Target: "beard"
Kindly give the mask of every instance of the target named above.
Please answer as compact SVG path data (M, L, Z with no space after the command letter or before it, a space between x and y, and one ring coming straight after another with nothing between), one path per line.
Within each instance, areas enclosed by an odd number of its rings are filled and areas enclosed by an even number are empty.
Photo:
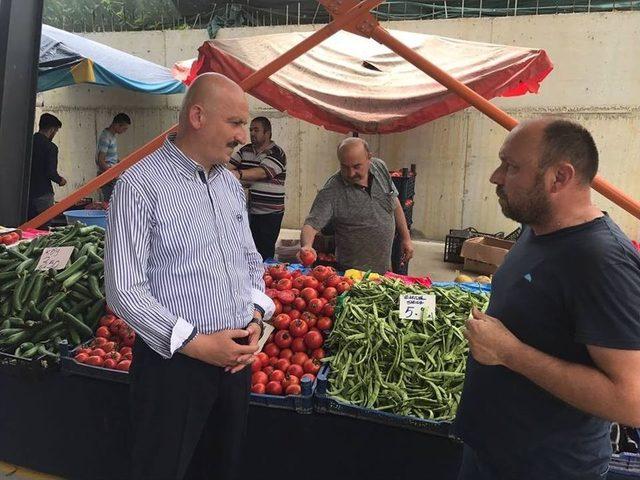
M513 198L509 199L501 186L496 187L496 191L503 214L508 218L520 223L528 225L538 225L543 223L550 217L551 209L550 201L544 189L541 175L536 180L534 187L530 190L522 194L517 198Z

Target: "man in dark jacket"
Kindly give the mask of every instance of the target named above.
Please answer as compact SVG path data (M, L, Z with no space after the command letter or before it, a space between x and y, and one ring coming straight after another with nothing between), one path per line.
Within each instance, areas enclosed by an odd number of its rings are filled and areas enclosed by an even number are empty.
M29 219L34 217L51 207L54 203L52 181L61 186L67 185L66 179L60 176L57 171L58 157L58 148L52 141L57 132L62 126L61 121L53 115L44 112L39 121L39 131L33 135L32 162L29 195Z

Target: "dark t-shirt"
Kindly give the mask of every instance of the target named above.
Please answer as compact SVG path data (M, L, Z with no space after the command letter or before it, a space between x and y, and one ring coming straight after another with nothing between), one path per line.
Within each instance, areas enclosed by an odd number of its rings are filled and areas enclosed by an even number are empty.
M594 366L586 345L635 350L640 348L640 257L629 240L607 215L587 223L538 237L527 227L494 276L488 314L499 319L523 342L550 355L570 362ZM556 398L524 377L501 366L483 366L469 356L465 383L455 427L458 435L471 447L503 472L503 478L523 480L596 479L605 471L610 457L609 422L581 411Z
M43 195L54 193L51 182L60 183L62 179L57 171L58 157L58 147L43 134L36 132L33 137L32 150L32 161L31 168L29 198L36 198Z

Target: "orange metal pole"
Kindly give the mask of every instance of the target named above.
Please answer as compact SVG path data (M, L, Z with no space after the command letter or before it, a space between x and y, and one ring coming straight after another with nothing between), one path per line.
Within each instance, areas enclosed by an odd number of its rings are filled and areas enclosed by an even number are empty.
M473 106L510 131L517 125L518 121L477 93L405 45L394 37L385 29L379 25L372 31L372 38L386 46L400 56L404 58L415 66L450 90L457 94ZM640 202L632 198L597 174L592 183L592 188L640 220Z
M384 0L365 0L350 9L342 15L320 29L291 49L242 81L240 85L244 91L248 91L295 59L303 54L346 26L355 24L359 17L368 13L373 8L384 2ZM20 226L21 229L32 228L37 228L71 207L79 200L91 193L118 176L125 170L161 146L166 135L176 130L177 125L152 140L126 157L115 166L111 168L39 215Z

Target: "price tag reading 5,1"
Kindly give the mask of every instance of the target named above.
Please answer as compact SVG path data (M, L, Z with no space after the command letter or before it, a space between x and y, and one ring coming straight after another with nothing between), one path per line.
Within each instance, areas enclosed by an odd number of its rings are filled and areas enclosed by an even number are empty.
M408 320L421 320L422 318L426 318L430 319L435 317L436 302L436 298L434 294L424 295L405 294L400 296L400 318Z

